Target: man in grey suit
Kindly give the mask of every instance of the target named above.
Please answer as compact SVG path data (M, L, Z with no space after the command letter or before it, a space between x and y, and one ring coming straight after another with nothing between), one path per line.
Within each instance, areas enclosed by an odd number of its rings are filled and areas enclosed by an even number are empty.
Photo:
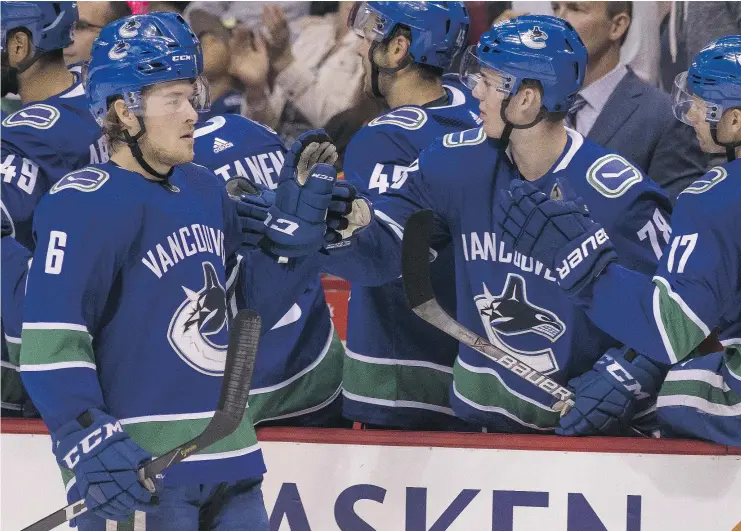
M693 129L674 118L669 95L641 80L627 67L620 63L620 48L631 22L632 2L615 1L611 2L551 2L554 14L570 22L583 40L588 52L588 65L584 85L566 119L567 126L574 128L589 139L621 154L638 166L664 189L674 201L686 186L705 173L708 160L700 149Z

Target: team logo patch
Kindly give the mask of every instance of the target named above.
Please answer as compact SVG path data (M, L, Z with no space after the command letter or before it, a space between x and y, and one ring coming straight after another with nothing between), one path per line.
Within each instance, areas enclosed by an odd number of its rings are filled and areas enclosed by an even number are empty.
M727 171L721 167L714 167L707 172L703 177L695 181L681 192L679 195L686 194L700 194L706 192L722 181L727 177Z
M112 60L118 60L123 58L127 56L129 48L130 48L130 44L125 42L119 42L112 47L107 56Z
M559 370L553 350L548 345L556 342L566 331L566 326L556 314L529 301L527 295L526 282L520 275L509 273L504 287L499 295L492 295L483 283L483 293L473 298L490 342L508 352L541 373L548 374ZM512 339L516 336L522 336L530 345L542 343L547 347L531 349L515 348ZM532 341L532 336L538 336L546 341Z
M54 194L66 189L74 189L83 192L92 192L101 188L109 180L109 174L102 170L95 168L85 168L85 169L70 173L65 176L52 186L49 193Z
M546 47L546 42L549 36L537 26L535 26L530 30L521 34L521 38L524 45L530 48L535 49L541 49Z
M452 148L470 145L477 145L483 143L487 137L483 129L484 128L479 128L447 134L443 138L443 143L444 147Z
M123 38L132 38L137 36L139 32L139 28L141 27L141 23L137 19L132 19L127 22L120 27L118 33Z
M390 125L394 125L409 130L415 130L420 128L427 122L427 116L425 111L421 109L413 107L403 107L389 112L369 122L367 126Z
M616 198L621 196L627 192L632 186L642 181L643 177L642 172L621 156L614 154L609 154L598 159L587 171L587 181L601 194L609 198Z
M38 129L50 129L58 120L60 116L59 110L52 106L43 104L34 104L19 110L5 118L2 123L3 127L28 126Z
M168 329L168 341L177 354L190 366L201 373L213 376L222 376L225 367L227 344L227 334L221 332L227 329L226 293L211 262L203 262L204 282L198 292L182 285L186 297L173 316Z

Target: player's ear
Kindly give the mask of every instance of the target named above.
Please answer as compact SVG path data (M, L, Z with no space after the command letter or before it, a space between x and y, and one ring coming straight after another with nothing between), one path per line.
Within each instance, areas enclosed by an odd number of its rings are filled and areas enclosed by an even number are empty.
M518 106L520 110L526 118L526 123L532 121L540 110L542 103L542 94L540 88L533 84L527 83L526 85L524 82L517 94L520 95L519 105Z
M411 43L408 37L400 33L391 39L387 47L387 52L389 63L392 68L398 65L408 53Z
M25 31L15 31L12 35L7 38L8 58L11 67L16 67L32 53L32 43Z
M117 99L113 104L114 111L118 119L121 123L132 135L139 131L140 126L137 118L128 108L123 99Z
M741 140L741 108L737 108L730 109L730 110L727 122L732 137L734 142L740 140Z

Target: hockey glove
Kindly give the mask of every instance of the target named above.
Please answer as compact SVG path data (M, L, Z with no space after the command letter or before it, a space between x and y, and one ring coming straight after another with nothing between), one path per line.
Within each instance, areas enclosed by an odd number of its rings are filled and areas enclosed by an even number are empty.
M572 201L551 200L528 181L511 181L510 189L500 191L494 214L496 227L503 241L525 256L533 257L557 273L559 286L570 293L576 293L598 276L611 261L617 260L617 254L603 227L589 219L586 205L578 198Z
M275 203L275 193L267 188L255 184L243 177L236 177L226 182L227 190L230 196L238 201L236 206L243 235L243 245L251 247L257 247L263 239L267 230L265 223L269 210Z
M364 197L358 196L357 191L354 186L344 181L337 181L334 188L331 202L328 209L327 224L326 251L347 247L352 243L352 239L372 222L374 216L371 202Z
M133 442L122 428L119 421L101 411L93 409L82 414L77 419L66 424L54 433L54 453L60 466L72 470L76 478L76 488L85 501L88 509L101 518L111 520L124 520L137 510L150 512L157 508L151 501L157 485L149 479L146 487L139 482L137 468L152 456Z
M560 419L560 426L555 429L558 435L579 436L602 434L611 435L621 434L631 422L636 412L644 410L654 401L667 371L648 358L624 347L609 349L587 373L573 379L569 383L575 394L575 403L572 409Z

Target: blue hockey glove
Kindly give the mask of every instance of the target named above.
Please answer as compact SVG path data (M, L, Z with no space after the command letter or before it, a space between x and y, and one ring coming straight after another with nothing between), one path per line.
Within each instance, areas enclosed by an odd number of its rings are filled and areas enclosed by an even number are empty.
M558 274L559 285L568 292L575 293L579 291L601 272L612 261L617 260L617 255L603 227L589 219L586 207L580 199L565 201L550 199L528 181L511 181L510 189L501 191L496 202L494 215L496 227L503 241L525 256L533 257Z
M359 196L354 186L344 181L337 181L333 192L332 199L329 206L327 220L326 250L332 250L346 247L350 245L352 239L372 222L374 216L371 203L367 198Z
M573 379L569 383L575 394L575 403L572 409L560 419L560 426L555 429L558 435L579 436L601 434L618 434L624 431L638 411L645 409L650 401L654 400L666 373L665 369L656 364L648 358L627 348L610 348L587 373Z
M265 221L268 217L269 209L275 205L275 193L267 188L256 184L243 177L237 177L227 181L226 186L229 195L238 201L236 207L243 235L243 245L254 247L259 246L265 235L267 228Z
M122 520L127 518L137 510L150 512L156 509L156 505L152 503L152 495L156 490L156 485L149 479L146 487L140 483L137 474L137 468L152 456L133 442L122 428L118 420L98 410L93 409L82 414L77 420L67 423L54 433L54 453L60 466L70 469L75 473L77 490L84 499L89 510L101 518L111 520Z

